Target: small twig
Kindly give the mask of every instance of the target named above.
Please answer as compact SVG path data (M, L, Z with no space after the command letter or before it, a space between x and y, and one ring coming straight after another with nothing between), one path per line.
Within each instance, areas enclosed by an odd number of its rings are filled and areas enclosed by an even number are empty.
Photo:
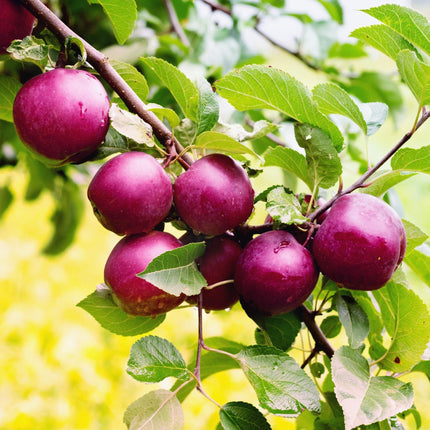
M197 348L196 363L194 371L194 375L196 376L197 382L197 389L199 389L201 382L201 375L200 370L202 349L204 345L203 332L203 311L202 298L202 294L200 293L197 298L198 312L198 341Z
M305 359L301 366L302 369L306 367L319 352L320 352L318 348L316 346L311 352L309 356Z
M164 3L167 10L172 27L175 33L176 33L183 44L184 45L188 47L190 46L190 43L180 23L175 9L171 1L172 0L164 0Z
M207 0L201 0L201 1L209 6L210 6L211 10L213 11L218 10L226 14L231 16L232 14L232 12L229 8L218 3Z

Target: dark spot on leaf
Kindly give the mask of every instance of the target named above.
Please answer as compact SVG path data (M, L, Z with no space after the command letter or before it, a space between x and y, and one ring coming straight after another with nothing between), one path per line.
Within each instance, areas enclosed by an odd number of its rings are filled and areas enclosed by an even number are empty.
M401 362L400 358L399 357L395 357L394 362L398 364Z

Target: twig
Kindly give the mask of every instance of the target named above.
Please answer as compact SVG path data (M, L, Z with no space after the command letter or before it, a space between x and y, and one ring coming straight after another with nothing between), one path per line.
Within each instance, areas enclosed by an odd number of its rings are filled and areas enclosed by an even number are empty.
M209 6L212 10L213 11L218 10L226 14L231 16L232 15L232 11L229 8L218 3L207 0L201 0L201 1Z
M175 33L176 33L183 44L188 47L190 46L190 43L179 21L177 14L171 1L172 0L164 0L164 3L167 10L172 27Z
M166 142L173 141L177 152L181 153L183 149L182 145L174 138L170 129L152 112L147 110L143 102L112 66L109 62L108 58L74 32L65 24L39 0L20 0L23 5L39 20L45 23L48 28L62 41L71 36L78 38L82 41L86 51L88 61L125 103L128 108L131 112L135 113L151 126L156 137L164 146ZM193 161L189 154L183 154L182 157L189 166ZM182 159L179 160L182 165Z

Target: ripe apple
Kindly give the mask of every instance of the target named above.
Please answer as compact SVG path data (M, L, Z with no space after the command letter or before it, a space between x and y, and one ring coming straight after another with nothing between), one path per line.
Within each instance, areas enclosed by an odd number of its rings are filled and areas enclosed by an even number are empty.
M31 35L34 26L35 18L19 1L13 0L0 0L0 54L7 54L7 49L13 40L18 39L22 39L27 36Z
M135 276L143 271L154 258L165 252L182 246L181 242L169 233L154 231L148 234L131 235L122 238L112 250L105 265L104 274L105 283L109 286L118 305L126 312L133 315L146 316L155 316L170 311L184 301L185 295L175 296L160 289L143 279Z
M334 204L315 236L313 243L312 252L322 273L339 284L351 289L362 290L375 290L386 284L403 259L406 246L406 237L404 228L400 218L397 214L388 204L373 196L362 193L343 195Z
M26 82L18 93L14 102L13 111L14 123L19 136L25 145L39 158L47 164L53 166L59 166L69 163L76 163L82 161L98 148L105 138L109 125L109 98L103 86L96 77L85 71L59 68L39 75Z
M256 310L265 315L276 315L292 311L305 301L315 287L319 273L311 254L307 249L297 242L293 235L283 230L271 230L260 235L247 244L237 262L235 274L235 287L244 303L249 307Z
M172 205L173 193L171 182L167 174L154 157L143 152L131 151L117 156L106 162L98 171L90 183L88 190L88 196L97 217L104 227L120 235L149 232L166 217Z
M209 286L229 279L233 280L237 261L242 251L242 247L232 239L226 236L217 236L207 241L205 252L197 261L198 266L200 271L206 280ZM202 308L208 311L213 310L221 310L229 308L235 304L239 298L238 294L232 283L218 286L212 289L208 289L204 288L201 293L202 295ZM192 296L186 299L190 303L197 304L197 296Z
M246 221L252 212L254 192L249 179L245 171L238 162L223 154L211 154L201 158L191 165L190 169L181 174L177 179L174 185L174 201L177 212L185 223L195 231L209 235L220 235L229 229L233 228Z

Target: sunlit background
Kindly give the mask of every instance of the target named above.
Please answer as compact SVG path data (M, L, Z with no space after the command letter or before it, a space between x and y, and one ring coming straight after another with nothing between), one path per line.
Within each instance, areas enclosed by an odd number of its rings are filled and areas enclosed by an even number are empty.
M143 394L158 387L170 388L172 381L151 385L139 383L125 373L130 347L139 337L124 338L107 332L89 315L75 305L94 290L103 279L103 267L109 252L118 240L117 236L103 229L87 204L84 220L73 245L59 257L49 258L41 255L40 251L50 236L52 227L49 221L54 206L48 193L34 203L25 202L23 196L28 176L20 166L14 169L0 169L0 185L11 184L15 200L0 222L0 430L115 430L125 428L121 417L128 405ZM426 177L413 177L395 188L400 202L398 208L406 218L420 226L426 233L430 234L430 179ZM169 339L177 346L186 359L192 359L197 337L197 317L195 309L173 310L161 326L151 333ZM204 336L224 335L237 342L253 343L255 326L244 314L238 305L230 311L205 314ZM234 399L258 403L252 390L240 371L232 371L210 377L204 384L207 392L221 404ZM403 120L395 127L390 119L370 141L371 160L376 160L410 128L415 114L415 103L404 91L407 103ZM186 430L214 429L218 420L218 409L195 391L184 403ZM271 64L284 69L311 87L324 77L320 74L311 72L295 60L280 51L273 51ZM430 393L428 381L420 374L409 377L414 385L417 409L424 412L422 429L430 428ZM347 23L364 23L356 10L383 2L344 0L348 8ZM272 167L255 184L257 194L281 175ZM430 306L430 291L419 279L413 277L412 287ZM409 146L428 144L429 126L427 125L414 136ZM270 418L274 429L292 429L297 427L293 420ZM378 59L381 68L392 69L393 63ZM256 223L264 216L259 207L255 216ZM404 424L411 429L416 428L411 419ZM298 360L302 360L301 352L294 352ZM429 10L427 1L418 2Z

